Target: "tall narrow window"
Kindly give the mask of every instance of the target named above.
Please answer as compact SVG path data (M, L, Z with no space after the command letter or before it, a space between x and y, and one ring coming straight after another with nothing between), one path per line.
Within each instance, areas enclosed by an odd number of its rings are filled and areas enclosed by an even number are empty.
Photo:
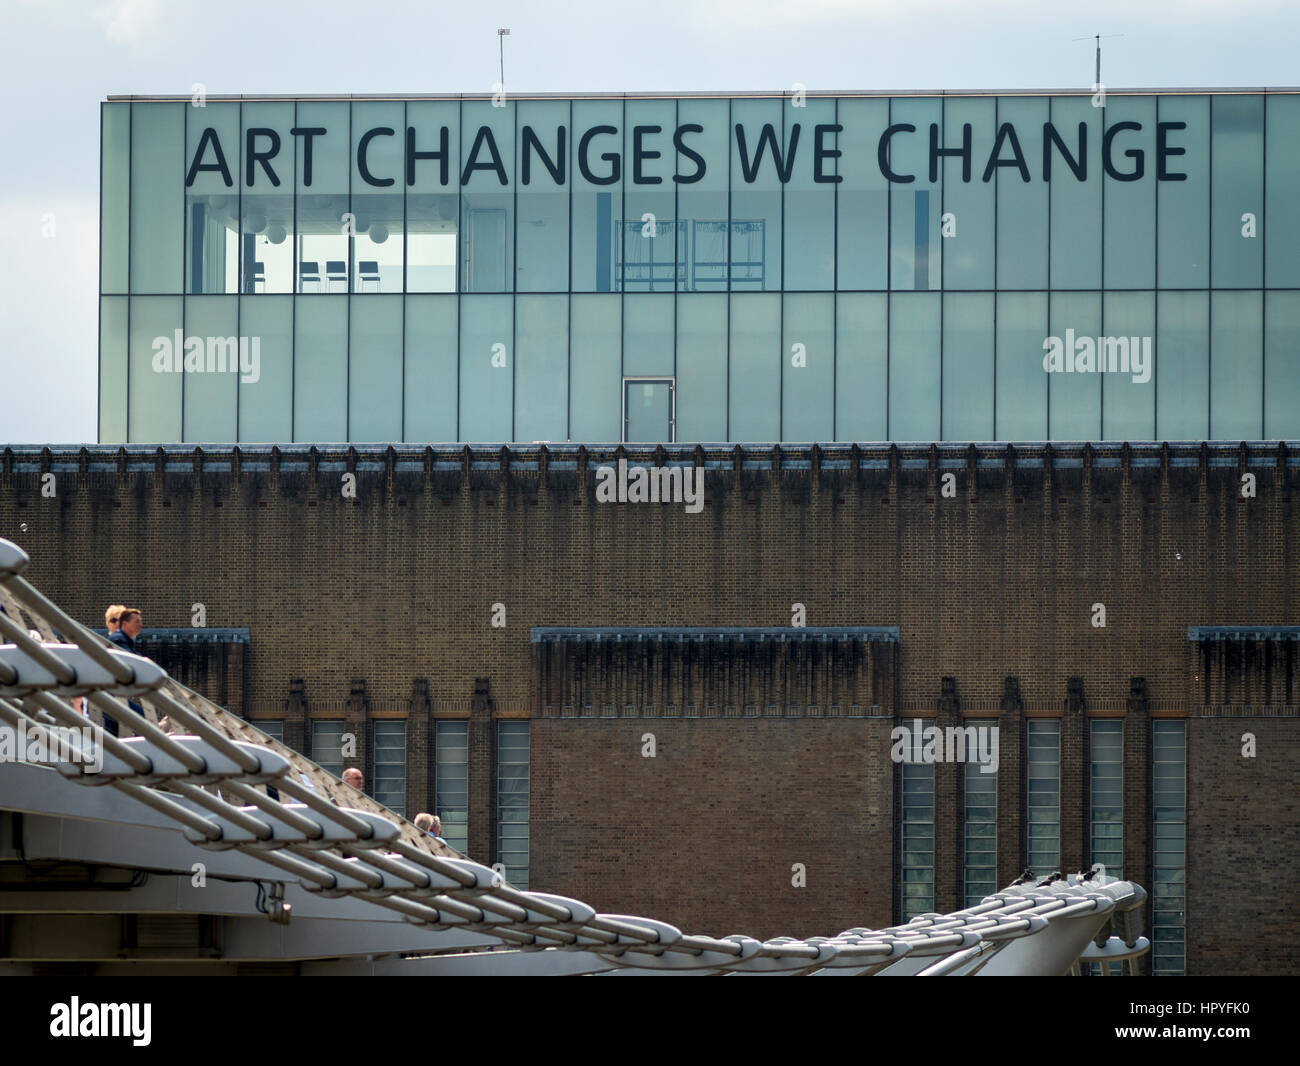
M1090 724L1090 863L1103 865L1106 875L1122 879L1123 845L1123 723L1119 720L1093 720ZM1102 966L1108 965L1108 974L1121 975L1122 963L1113 962L1109 964L1093 964L1087 969L1099 973Z
M269 737L281 743L284 742L284 719L268 720L255 720L251 723Z
M435 723L435 740L436 748L435 811L442 820L442 836L452 847L463 853L468 853L468 722L464 720L440 720Z
M996 839L997 825L997 771L983 772L989 767L972 756L968 748L964 774L965 851L964 855L965 907L975 906L986 896L997 891ZM991 721L968 721L964 725L991 731L998 723Z
M1122 879L1123 850L1123 723L1119 719L1093 720L1090 725L1091 864L1102 863L1108 876Z
M497 742L498 773L497 800L497 861L504 865L506 880L516 888L527 889L529 872L529 782L530 722L517 721L498 721Z
M1159 975L1182 975L1185 971L1186 726L1185 721L1157 720L1152 725L1154 845L1153 854L1152 933L1152 973Z
M341 776L344 768L342 752L342 735L345 723L341 720L313 721L311 725L311 760L328 772L336 776Z
M1027 722L1027 747L1028 821L1027 859L1029 868L1041 877L1058 869L1060 861L1060 793L1059 767L1060 755L1060 722L1053 719L1032 719Z
M372 732L374 759L374 781L371 793L374 799L399 815L406 816L406 722L402 720L382 720L373 722Z
M916 915L934 911L934 773L932 764L904 763L901 767L902 807L902 917L905 922Z

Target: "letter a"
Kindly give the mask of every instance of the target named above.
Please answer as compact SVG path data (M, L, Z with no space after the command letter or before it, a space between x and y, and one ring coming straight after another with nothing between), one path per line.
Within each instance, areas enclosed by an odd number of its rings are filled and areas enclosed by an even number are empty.
M616 501L615 471L613 467L606 465L597 467L596 501L602 503L612 503Z
M1050 336L1043 343L1043 348L1047 353L1043 359L1043 368L1046 373L1059 373L1064 371L1064 351L1061 339L1055 336Z
M898 726L891 730L890 738L893 743L890 753L891 760L896 763L901 763L909 761L908 757L910 748L910 730L905 726Z

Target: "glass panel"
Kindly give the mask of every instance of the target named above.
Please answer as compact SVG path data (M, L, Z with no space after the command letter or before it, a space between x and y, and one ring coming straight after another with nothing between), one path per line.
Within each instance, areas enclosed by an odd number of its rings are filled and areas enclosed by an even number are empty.
M463 853L468 850L468 721L435 721L435 782L435 811L442 820L442 837L454 848Z
M680 295L677 299L676 321L678 364L676 399L676 439L680 442L718 442L727 440L726 421L728 334L727 297L721 294Z
M408 292L455 292L457 279L460 157L460 105L455 102L429 101L408 101L406 108L407 131L406 136L406 255Z
M1101 335L1101 301L1098 293L1052 293L1050 299L1050 336L1058 340L1062 353L1061 369L1044 376L1049 376L1049 431L1052 440L1099 440L1101 433L1101 375L1096 373L1098 339ZM1043 359L1052 353L1043 348L1040 341L1040 367L1044 365Z
M964 770L965 809L965 906L975 906L986 896L997 890L996 847L996 816L997 772L986 773L978 760L967 760ZM967 727L990 730L997 727L997 720L975 720L967 719L962 724Z
M877 153L879 139L889 123L889 100L879 99L838 99L838 123L844 127L838 138L841 156L838 161L844 180L837 186L837 285L840 290L886 289L887 285L889 230L889 185L878 164ZM883 439L883 434L864 439Z
M1029 867L1040 876L1056 870L1060 862L1060 779L1060 723L1055 720L1032 720L1026 721L1028 805L1028 830L1027 843Z
M1263 97L1256 95L1217 95L1211 99L1212 150L1212 204L1211 217L1212 287L1259 287L1262 283L1262 255L1260 234L1263 226Z
M240 297L240 334L251 342L256 338L261 356L260 375L256 381L240 379L237 402L240 441L248 443L274 443L292 440L294 403L293 384L294 351L293 344L293 297L285 296Z
M890 100L892 126L910 126L915 128L897 130L889 140L887 148L890 169L903 180L896 180L891 189L890 287L896 290L926 290L940 288L942 258L940 217L941 173L936 159L932 177L929 146L932 137L942 138L942 100L930 98L902 98ZM934 439L938 430L936 410L935 433L925 439Z
M132 443L175 443L181 440L181 419L183 374L180 369L184 354L181 297L132 297L130 308L130 351L128 381L128 440Z
M301 197L295 206L294 189L295 158L301 171L307 156L306 138L300 151L295 135L293 103L247 103L242 105L243 141L241 146L240 253L241 269L239 291L245 294L266 293L284 294L293 292L295 208L300 230L305 202ZM332 138L346 158L346 105L340 105L343 111L329 127L330 137L313 138L313 160L318 166L326 151L322 144ZM337 233L345 199L334 214L333 229Z
M1210 411L1210 433L1213 440L1255 440L1261 436L1263 409L1263 311L1262 292L1211 292L1210 369L1211 406Z
M888 352L887 297L882 293L839 294L836 298L836 438L842 441L883 441L887 439L888 397Z
M284 719L275 720L271 719L257 719L251 723L256 728L273 740L284 743Z
M529 721L498 721L497 726L497 750L498 766L497 789L497 860L505 866L506 880L516 888L527 889L529 873L529 845L528 826L530 810L529 797Z
M1164 288L1207 288L1209 280L1210 137L1208 97L1160 96L1157 101L1159 124L1154 165L1157 173L1158 253L1157 273L1159 285ZM1159 180L1162 137L1165 148L1163 155L1166 180Z
M671 383L666 381L629 381L625 382L626 398L626 434L624 439L630 442L671 443L672 391Z
M949 235L943 237L944 286L954 289L989 289L993 287L995 255L994 243L995 193L992 172L987 182L983 180L996 132L995 114L996 102L992 97L943 100L943 149L962 151L965 146L965 127L970 125L970 149L963 156L942 156L942 214L951 216ZM989 324L990 364L992 320ZM991 367L988 379L991 392Z
M132 103L130 146L131 150L130 233L130 292L145 294L181 293L183 251L183 190L186 103Z
M792 100L782 105L787 131L800 130L789 182L784 185L784 233L789 239L784 241L784 289L831 291L835 285L835 193L837 166L836 100L827 98L806 99L797 108ZM830 440L829 434L814 439Z
M355 221L352 292L401 293L403 284L404 210L404 142L405 104L398 101L352 103L351 206Z
M1050 199L1050 285L1052 289L1097 289L1101 288L1102 190L1100 154L1102 117L1106 109L1093 107L1089 96L1050 99L1050 119L1065 151L1045 132L1044 160L1050 159L1049 195ZM1053 415L1053 435L1061 440ZM1099 432L1095 428L1086 439L1095 439ZM1070 164L1066 154L1077 163L1077 171Z
M1198 440L1208 437L1209 398L1209 293L1203 292L1162 292L1158 294L1156 355L1159 373L1156 388L1157 415L1156 440Z
M680 291L724 290L727 286L729 254L728 225L729 100L682 99L677 102L677 131L674 135L676 166L674 177L677 195L677 286Z
M940 380L940 293L920 294L892 294L889 329L889 437L894 441L932 441L940 439L940 399L937 384Z
M613 442L622 440L621 298L617 295L575 295L571 297L570 386L570 431L572 441Z
M568 287L569 259L569 182L572 148L569 125L570 103L566 101L529 101L519 101L516 154L519 164L516 288L521 291L564 292Z
M781 296L774 294L741 294L732 296L730 314L730 368L729 415L730 439L734 441L774 441L780 439L780 380Z
M676 100L636 100L626 102L623 155L627 169L616 237L622 288L629 292L672 292L675 287L675 254L677 245L674 174L677 160L673 140L676 123Z
M730 240L731 285L733 291L778 290L782 287L781 274L782 181L789 178L793 158L789 148L792 132L786 120L787 105L781 99L732 99L731 106L732 143L730 182L732 190Z
M344 722L340 720L333 721L312 721L311 726L311 759L325 771L340 777L344 768L341 744Z
M1289 94L1270 95L1266 101L1266 172L1264 180L1267 199L1265 216L1268 228L1263 240L1266 262L1266 286L1271 287L1300 287L1300 256L1295 253L1300 244L1300 198L1295 195L1293 184L1295 175L1300 173L1300 96Z
M997 113L1001 140L997 145L997 159L1010 165L996 166L997 204L997 285L1002 290L1043 289L1047 277L1049 237L1049 183L1042 180L1043 128L1049 117L1049 101L1045 98L997 98ZM1018 439L1043 439L1046 431L1039 431L1035 436ZM1061 163L1054 159L1054 173L1060 173ZM1000 298L999 305L999 337L1002 329ZM998 439L1017 439L1001 432ZM999 424L1002 420L1003 405L999 402ZM1022 307L1027 306L1013 301L1007 306Z
M320 295L295 296L295 331L293 387L294 440L301 442L342 442L347 440L348 390L348 301Z
M515 414L515 437L522 442L543 441L561 442L568 440L568 329L569 299L566 294L542 296L521 296L517 298L518 363Z
M623 301L623 373L627 376L661 375L672 376L674 367L674 296L670 293L660 295L628 295Z
M1091 840L1090 863L1104 863L1108 877L1122 877L1123 848L1123 722L1119 720L1093 720L1089 723L1090 761Z
M515 103L511 101L498 108L488 101L467 101L462 104L461 153L462 160L461 183L462 231L461 265L462 292L506 292L513 277Z
M1178 798L1156 809L1157 822L1152 856L1153 876L1152 971L1157 974L1182 974L1185 963L1185 832L1186 724L1182 721L1158 720L1152 722L1153 784L1157 804L1162 803L1161 796L1171 793Z
M1270 292L1265 295L1265 411L1264 436L1268 439L1295 439L1300 436L1300 292Z
M1109 96L1104 112L1104 121L1109 139L1109 153L1104 138L1101 147L1101 164L1104 183L1104 273L1106 288L1149 288L1155 285L1155 264L1156 178L1153 153L1156 108L1155 97Z
M405 816L406 770L406 722L398 720L374 721L372 732L373 740L374 783L371 793L374 799L399 815Z
M506 296L462 296L460 312L460 407L459 422L461 439L467 442L506 442L512 440L514 352L512 346L514 330L512 297Z
M185 332L187 339L196 338L203 346L201 358L196 351L192 361L188 359L183 380L184 440L201 443L234 442L237 438L237 392L241 375L250 382L261 373L260 343L239 335L237 296L188 297L185 301Z
M390 295L381 297L352 297L349 318L350 337L349 408L349 440L357 442L388 442L402 440L403 346L402 296ZM397 276L400 285L400 270Z
M128 321L128 298L124 297L101 297L100 306L99 396L99 444L121 444L127 441Z
M622 143L623 102L614 100L573 101L571 129L575 132L572 207L572 291L577 292L613 292L617 283L615 249L617 220L622 210L622 158L619 150ZM618 433L607 439L618 440Z
M994 439L994 297L992 293L947 293L943 299L943 419L942 439L984 441ZM950 242L947 260L951 266L954 256Z
M102 103L101 108L101 148L100 232L101 248L100 289L102 293L122 294L128 292L129 263L131 144L131 103Z
M900 844L902 876L903 921L934 909L934 765L906 763L900 766L902 827Z
M453 442L459 439L457 429L458 405L458 299L452 296L407 296L405 318L405 393L404 406L405 440L417 442Z
M363 214L359 218L349 201L352 164L349 142L349 103L305 101L297 104L297 128L317 132L312 136L303 135L301 148L297 153L297 249L298 293L348 292L350 272L350 233L360 229L357 223L370 221ZM307 172L307 145L312 145L310 181Z
M1152 292L1105 293L1103 308L1105 340L1098 352L1098 359L1105 358L1105 369L1102 373L1102 420L1103 438L1113 440L1150 440L1155 438L1155 368L1154 364L1155 298Z
M784 295L783 323L784 335L782 354L782 437L784 441L805 442L826 442L834 439L834 296L829 293Z
M186 132L186 173L187 185L185 197L186 241L185 264L187 293L237 293L239 278L239 176L242 158L239 104L211 102L203 108L189 108Z

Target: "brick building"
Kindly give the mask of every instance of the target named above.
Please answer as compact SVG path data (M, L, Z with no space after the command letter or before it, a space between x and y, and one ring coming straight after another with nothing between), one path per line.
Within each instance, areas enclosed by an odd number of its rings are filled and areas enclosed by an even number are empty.
M183 678L329 767L341 766L348 733L375 797L406 813L438 808L454 843L532 888L573 895L604 909L652 914L697 932L816 935L957 908L1016 877L1028 861L1039 874L1103 863L1153 891L1146 921L1157 947L1144 966L1189 973L1295 973L1294 924L1274 904L1300 858L1300 791L1297 787L1300 585L1292 553L1300 456L1294 444L962 445L437 448L330 447L5 448L0 466L0 524L33 557L32 581L91 625L111 600L143 609L149 652ZM703 466L705 506L695 515L678 503L599 503L596 468L618 462ZM919 719L924 725L999 727L995 775L970 762L894 763L890 731ZM1222 894L1224 870L1243 891Z

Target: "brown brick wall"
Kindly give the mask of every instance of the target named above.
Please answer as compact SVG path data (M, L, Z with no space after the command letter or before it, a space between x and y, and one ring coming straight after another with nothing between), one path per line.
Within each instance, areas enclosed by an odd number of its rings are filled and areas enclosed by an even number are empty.
M1295 719L1248 716L1188 720L1188 821L1187 826L1188 974L1195 975L1254 973L1300 975L1300 949L1296 938L1295 886L1300 878L1300 730ZM1242 735L1248 732L1256 737L1256 757L1242 757Z
M654 916L694 932L712 935L832 935L853 926L890 923L893 886L891 854L893 790L888 754L889 719L668 720L664 719L571 720L538 718L532 723L532 888L575 896L602 910ZM806 888L791 887L795 862L806 866ZM643 735L654 733L656 757L643 757Z
M244 672L248 702L285 701L292 678L305 678L306 715L323 701L344 705L356 680L366 685L353 710L411 700L415 679L426 678L432 705L475 699L470 730L470 843L477 858L494 858L494 712L526 712L537 701L533 625L789 625L793 602L806 605L808 625L897 625L901 635L887 669L873 669L873 701L888 709L919 699L936 711L944 677L954 678L963 716L996 712L1007 676L1016 678L1026 713L1062 713L1062 862L1073 869L1088 863L1086 719L1064 709L1070 677L1082 678L1085 711L1124 709L1134 677L1144 677L1153 713L1193 713L1203 701L1297 703L1295 647L1272 649L1273 665L1224 645L1189 646L1189 624L1300 625L1300 580L1295 557L1300 469L1285 446L1234 449L1105 447L839 450L836 468L820 453L710 451L703 514L672 505L596 504L593 467L614 452L580 454L576 470L534 449L511 458L495 450L374 452L285 450L273 456L71 452L31 459L0 452L0 532L32 553L31 580L75 615L96 625L110 600L141 606L147 625L189 625L191 603L205 603L208 625L250 627ZM881 885L894 885L849 844L826 836L809 862L808 919L768 926L782 897L726 871L692 898L673 858L686 827L661 836L584 792L584 821L565 815L550 797L577 801L571 784L607 774L625 722L536 720L534 735L534 884L709 929L804 934L881 919ZM706 828L729 868L789 882L784 839L774 848L752 823L771 760L791 766L768 802L848 804L847 784L827 794L822 763L840 758L824 738L854 736L855 772L891 806L887 744L860 721L762 721L769 733L718 778L693 770L679 781L645 782L646 800ZM1265 954L1232 937L1240 909L1217 932L1206 914L1236 876L1256 887L1297 856L1294 827L1279 845L1262 828L1287 825L1285 761L1266 772L1265 754L1236 791L1219 789L1215 769L1240 746L1193 727L1191 797L1203 821L1190 849L1191 914L1189 959L1237 973L1265 967ZM1005 883L1023 867L1023 722L1017 709L1002 711L998 868ZM1141 880L1149 874L1147 710L1135 709L1126 723L1126 875ZM937 906L955 905L961 888L960 778L954 767L939 767ZM798 660L786 658L768 675L762 652L744 663L720 663L782 702L807 698ZM622 651L597 664L593 675L619 702L645 702L644 678ZM753 721L671 722L670 734L720 736L739 753ZM655 861L561 871L612 844L661 851ZM1221 834L1248 798L1261 833ZM411 740L411 776L431 775L428 741ZM1296 742L1297 718L1272 718L1276 749ZM728 827L703 818L709 804L747 814ZM40 496L40 469L58 474L57 497ZM1239 497L1242 471L1258 476L1258 498ZM285 740L302 739L301 714L289 712ZM343 472L357 473L356 499L340 495ZM957 474L957 498L941 495L944 472ZM490 625L496 602L506 605L506 627ZM1092 626L1093 604L1105 605L1106 628ZM891 864L891 836L871 864ZM844 873L819 881L819 867Z

